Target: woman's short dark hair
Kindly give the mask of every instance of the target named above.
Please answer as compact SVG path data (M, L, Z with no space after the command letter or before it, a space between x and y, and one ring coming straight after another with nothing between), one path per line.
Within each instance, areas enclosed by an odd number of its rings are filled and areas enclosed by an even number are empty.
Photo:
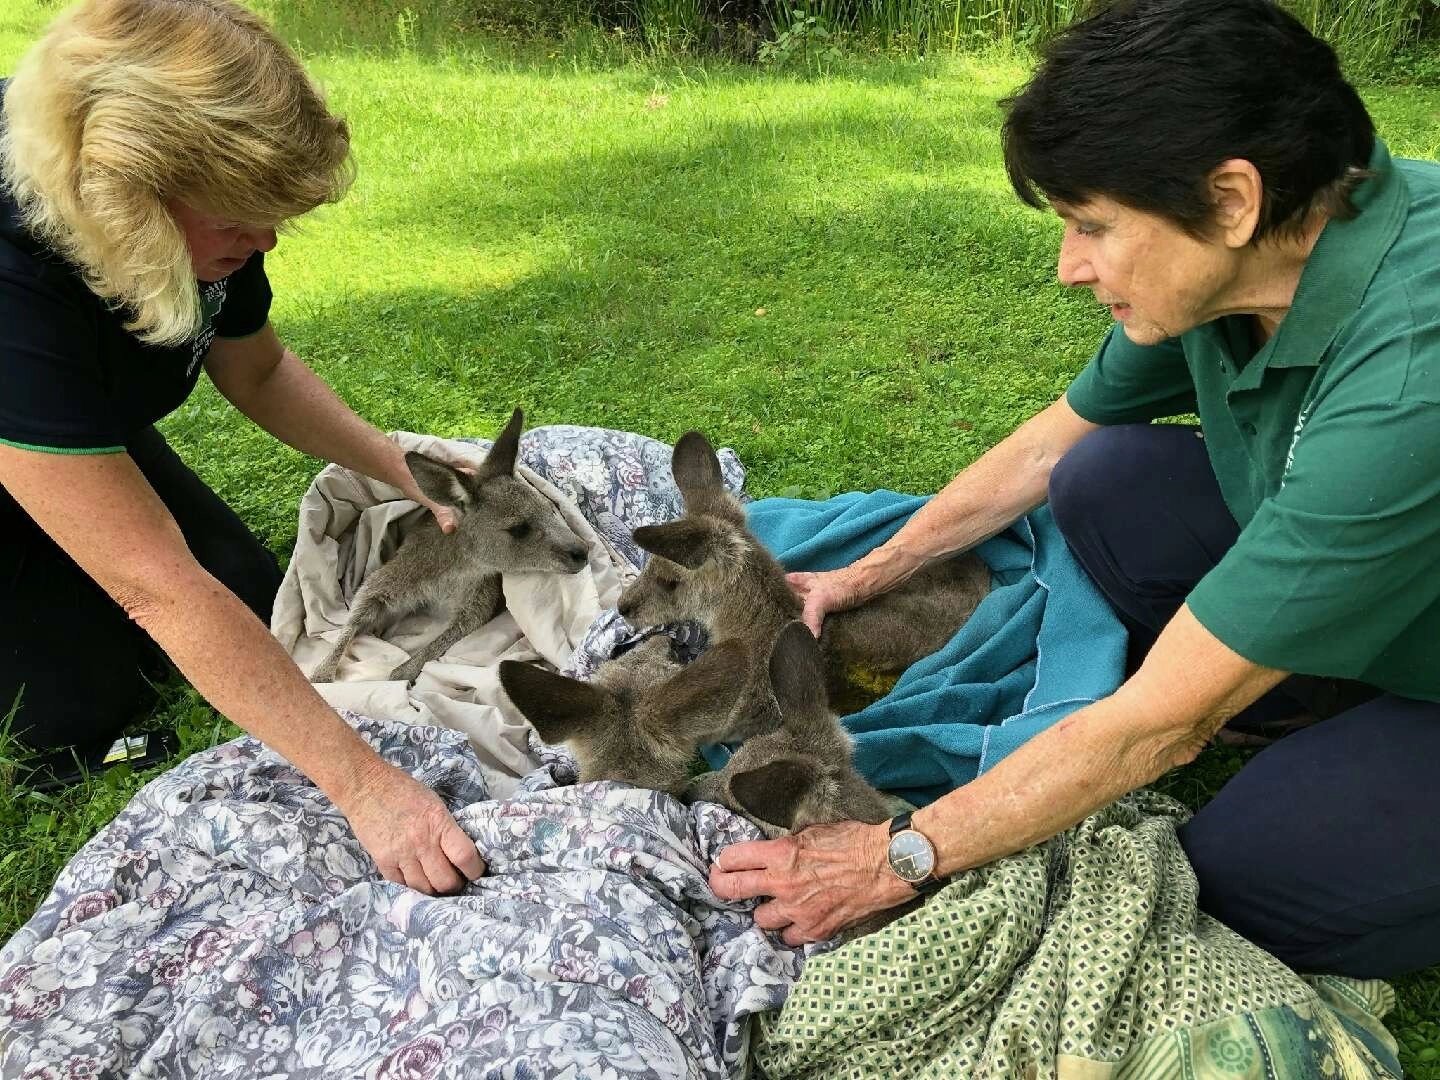
M1051 199L1079 205L1098 195L1164 217L1196 237L1202 236L1215 215L1205 184L1211 171L1225 159L1248 159L1263 177L1264 199L1254 239L1299 228L1314 209L1345 218L1356 212L1350 196L1367 173L1375 126L1354 88L1343 78L1334 50L1271 0L1121 0L1063 31L1047 45L1037 71L1018 93L1001 103L1006 112L1003 134L1005 165L1014 189L1025 203L1043 209Z

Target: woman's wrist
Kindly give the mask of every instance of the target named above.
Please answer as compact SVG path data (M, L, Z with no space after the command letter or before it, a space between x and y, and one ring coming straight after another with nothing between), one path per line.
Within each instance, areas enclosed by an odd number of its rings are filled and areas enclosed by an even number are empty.
M869 826L865 840L865 864L876 867L873 900L879 910L891 908L912 899L916 890L897 875L889 863L890 825L889 821Z
M405 449L392 437L376 430L383 442L379 472L384 475L373 475L372 478L391 485L407 493L418 490L405 459Z
M871 552L842 570L845 583L852 592L857 605L897 586L916 572L925 561L908 552L892 540Z
M320 740L320 745L311 744L304 760L292 762L343 811L364 797L364 793L374 786L379 776L390 766L365 740L325 705L332 722L344 731L334 731L335 740Z
M962 853L957 851L953 831L947 827L951 809L945 804L954 797L953 793L914 812L911 818L911 826L925 836L934 849L936 859L934 873L938 878L948 878L969 868Z

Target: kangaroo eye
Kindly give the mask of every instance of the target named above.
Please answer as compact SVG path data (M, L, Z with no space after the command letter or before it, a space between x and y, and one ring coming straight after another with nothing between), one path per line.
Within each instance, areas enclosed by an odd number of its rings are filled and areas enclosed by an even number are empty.
M522 521L507 528L506 531L510 536L516 539L522 539L529 535L531 531L531 526L528 522Z
M658 584L663 592L668 593L672 593L677 589L679 582L674 579L661 579Z

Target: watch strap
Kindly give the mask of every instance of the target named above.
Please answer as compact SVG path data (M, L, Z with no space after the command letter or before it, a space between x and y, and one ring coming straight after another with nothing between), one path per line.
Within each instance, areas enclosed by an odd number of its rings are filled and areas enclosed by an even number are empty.
M907 811L892 818L889 827L889 835L893 837L896 833L911 828L912 811Z

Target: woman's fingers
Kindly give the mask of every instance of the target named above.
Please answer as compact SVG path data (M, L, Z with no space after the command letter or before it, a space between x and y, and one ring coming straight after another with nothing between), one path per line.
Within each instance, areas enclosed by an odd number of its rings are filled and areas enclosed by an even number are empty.
M792 838L786 837L781 839L746 841L732 844L722 849L717 855L713 864L715 868L727 873L736 871L764 869L781 860L794 845Z
M438 841L431 846L421 849L418 855L421 868L435 895L455 895L463 889L465 883L460 873L447 857Z
M822 604L812 599L806 602L802 612L802 620L815 638L820 638L822 633L824 619L827 613Z
M432 514L444 534L452 533L458 525L458 516L452 508L427 500L421 499L422 503Z
M484 876L487 871L487 864L470 838L457 824L447 829L440 838L441 850L450 863L469 881L474 881Z
M754 920L757 926L763 929L773 931L780 930L791 925L792 920L782 912L778 904L772 902L758 906L754 912Z
M355 804L342 807L351 826L385 878L430 895L458 892L465 885L465 878L476 879L485 872L485 861L435 792L394 766L386 765L378 771Z
M768 871L760 870L728 873L712 869L709 880L712 892L722 900L743 900L761 896L773 895Z
M409 888L427 895L435 895L436 891L425 872L418 858L412 856L401 860L400 865L403 883Z

